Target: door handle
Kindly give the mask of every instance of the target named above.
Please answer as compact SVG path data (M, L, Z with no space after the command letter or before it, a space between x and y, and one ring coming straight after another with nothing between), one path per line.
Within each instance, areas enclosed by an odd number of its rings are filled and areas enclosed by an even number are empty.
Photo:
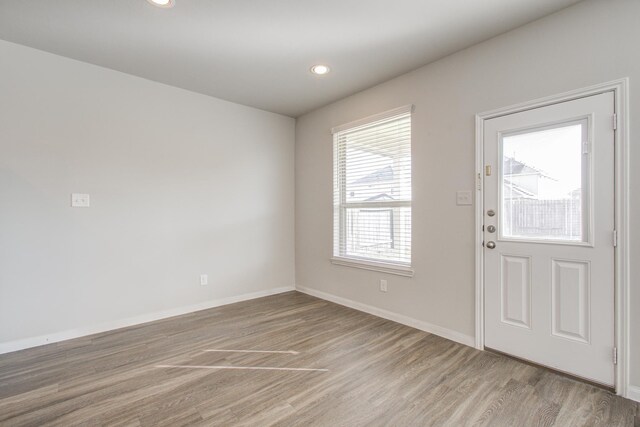
M494 249L496 246L495 242L491 241L490 241L486 243L486 247L489 249Z

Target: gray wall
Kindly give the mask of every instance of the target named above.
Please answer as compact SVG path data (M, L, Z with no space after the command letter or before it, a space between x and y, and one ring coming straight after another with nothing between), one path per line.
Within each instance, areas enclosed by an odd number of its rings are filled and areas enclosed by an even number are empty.
M635 0L584 1L558 13L470 48L370 89L300 117L296 125L296 281L297 285L373 306L469 336L474 336L474 210L468 206L455 206L455 191L474 189L474 114L481 112L625 77L631 78L631 212L632 350L631 354L632 384L640 385L640 326L640 288L640 167L640 153L635 136L640 134L640 121L634 120L633 112L640 110L640 92L634 88L640 79L640 58L638 47L640 40L640 1ZM332 232L332 148L331 127L407 104L415 104L413 124L413 257L415 276L410 279L330 264ZM378 280L383 277L389 280L389 293L378 292Z
M294 119L182 90L10 43L0 41L0 345L21 340L31 344L43 341L27 339L66 332L62 337L105 326L116 326L124 319L143 319L149 314L196 306L240 295L264 292L294 284ZM70 208L71 192L91 193L91 208ZM209 286L200 286L199 274L209 274Z

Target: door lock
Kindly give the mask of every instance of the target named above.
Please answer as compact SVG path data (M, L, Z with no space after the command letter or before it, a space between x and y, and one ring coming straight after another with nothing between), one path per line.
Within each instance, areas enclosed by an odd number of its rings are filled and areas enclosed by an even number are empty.
M491 209L487 211L487 215L490 217L496 216L495 215L495 211Z
M489 249L494 249L496 246L495 242L491 241L490 241L486 243L486 247Z
M487 231L490 233L494 233L496 231L496 227L494 225L490 225L487 227Z

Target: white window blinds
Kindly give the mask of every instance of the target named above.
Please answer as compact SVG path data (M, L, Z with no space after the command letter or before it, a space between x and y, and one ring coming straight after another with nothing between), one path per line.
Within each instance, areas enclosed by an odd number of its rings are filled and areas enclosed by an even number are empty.
M347 259L378 262L408 266L411 262L411 105L370 119L343 126L334 130L334 257Z

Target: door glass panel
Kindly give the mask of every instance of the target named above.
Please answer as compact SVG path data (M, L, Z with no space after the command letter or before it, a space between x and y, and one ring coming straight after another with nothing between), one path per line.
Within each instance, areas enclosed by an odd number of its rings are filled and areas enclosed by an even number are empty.
M511 133L502 135L501 202L501 236L508 239L577 242L588 242L586 203L589 192L587 188L588 145L582 143L587 140L587 119L583 120Z

